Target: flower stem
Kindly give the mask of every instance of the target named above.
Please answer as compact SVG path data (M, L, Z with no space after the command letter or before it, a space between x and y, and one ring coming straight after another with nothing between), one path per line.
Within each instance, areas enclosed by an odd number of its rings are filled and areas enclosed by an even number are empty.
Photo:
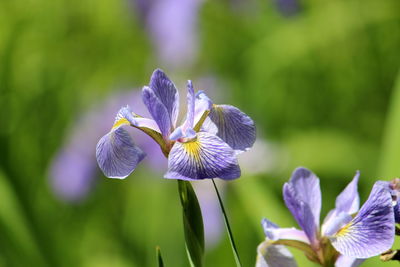
M219 202L223 215L226 228L229 238L232 249L237 267L241 267L242 266L240 260L234 240L232 232L227 216L222 200L215 182L214 179L211 179L215 189Z

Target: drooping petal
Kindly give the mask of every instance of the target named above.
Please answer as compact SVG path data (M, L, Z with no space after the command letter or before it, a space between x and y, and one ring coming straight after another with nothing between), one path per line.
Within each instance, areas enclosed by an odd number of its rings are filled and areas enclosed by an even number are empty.
M354 219L342 228L334 235L330 237L331 242L335 249L342 254L350 257L359 258L368 258L379 254L391 248L394 240L395 231L394 212L393 213L392 199L390 191L378 181L375 184L368 199Z
M99 167L107 177L112 178L124 179L134 170L139 162L145 157L145 153L135 145L127 132L122 127L118 127L101 138L96 147L96 156Z
M143 101L147 108L148 108L149 112L153 118L156 122L163 136L166 137L170 134L171 128L172 126L170 117L167 109L163 103L161 101L156 95L154 91L150 88L145 86L142 91L142 95Z
M365 260L366 259L359 259L350 257L343 255L339 255L335 263L335 267L357 267L362 264Z
M151 77L149 87L151 88L155 95L159 100L165 107L172 126L176 125L179 109L179 96L178 91L173 83L166 75L162 70L156 69L153 73Z
M319 226L319 219L321 207L321 193L319 183L319 179L310 171L304 168L297 168L293 173L289 182L284 185L283 194L286 205L293 215L300 226L304 231L310 240L311 243L316 243L316 237Z
M297 267L297 264L293 256L290 252L285 246L281 245L273 245L268 239L258 246L257 251L257 258L256 267Z
M230 147L217 136L204 132L198 132L196 138L191 141L183 143L179 142L175 143L170 152L168 160L168 171L164 177L172 179L193 180L212 178L219 178L228 180L240 177L241 172L233 149Z
M302 242L308 244L310 244L310 242L304 231L299 230L294 228L280 228L275 224L268 220L264 218L262 222L263 229L266 236L269 240L273 240L273 241L285 239L283 240L294 240Z
M233 106L227 105L216 105L214 104L209 114L210 120L215 124L218 129L217 135L235 150L239 153L247 150L252 147L255 141L256 137L256 129L253 120L239 109Z
M101 138L97 144L96 149L96 156L98 164L104 175L110 178L115 178L122 179L128 176L136 167L139 162L145 157L145 153L140 148L135 145L127 131L122 128L124 126L132 126L139 127L132 112L128 106L120 109L116 116L114 124L110 132ZM149 123L147 120L145 124Z
M325 232L330 232L326 234L333 233L330 231L336 231L335 227L337 227L340 222L338 222L338 217L350 216L350 215L354 214L358 211L359 207L359 203L358 186L357 187L359 176L359 171L357 171L353 179L339 195L336 199L335 209L331 210L326 217L322 226L322 230L321 231L322 235L325 235Z

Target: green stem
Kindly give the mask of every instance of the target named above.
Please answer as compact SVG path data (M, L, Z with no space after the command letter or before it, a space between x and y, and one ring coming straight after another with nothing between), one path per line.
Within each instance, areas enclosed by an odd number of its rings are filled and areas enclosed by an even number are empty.
M232 232L227 216L222 200L215 182L214 179L211 179L215 189L219 202L223 215L225 224L229 238L232 249L237 267L241 267L242 266L240 260L234 240Z

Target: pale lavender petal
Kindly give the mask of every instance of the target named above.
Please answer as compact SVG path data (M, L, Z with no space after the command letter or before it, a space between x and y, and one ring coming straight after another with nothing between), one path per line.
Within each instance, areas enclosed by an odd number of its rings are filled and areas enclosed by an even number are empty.
M102 137L98 143L96 149L96 156L99 167L107 177L112 178L124 179L134 170L139 162L145 157L145 153L135 145L127 132L122 128L120 127Z
M256 267L296 267L297 265L296 261L295 261L293 256L290 252L285 246L281 245L275 245L271 244L268 240L266 240L258 246L257 251L257 258Z
M142 96L144 104L146 105L151 115L156 122L163 136L166 137L170 134L171 128L172 126L169 114L167 109L165 106L156 95L154 91L148 87L144 87L142 91Z
M185 121L182 125L183 126L178 127L173 131L169 137L170 140L174 140L175 141L179 139L184 138L189 140L195 138L196 134L197 133L193 130L194 124L194 116L195 102L195 98L194 89L191 81L188 81L188 85L187 86L188 90L187 99L188 104L187 105L187 117Z
M209 117L213 123L217 126L218 130L217 135L235 150L238 152L242 152L247 150L252 147L255 141L256 137L256 129L253 120L247 115L237 108L233 106L227 105L213 105Z
M286 205L289 209L302 229L303 229L309 238L311 243L316 243L316 236L319 226L319 221L321 206L321 194L319 180L312 172L305 168L297 168L293 173L289 182L284 185L284 198Z
M391 192L378 181L375 184L368 199L354 219L338 231L334 236L330 237L331 242L335 249L342 254L350 257L359 258L366 258L375 256L391 248L394 241L395 229L394 215L392 203Z
M181 126L177 128L170 134L169 139L175 141L179 140L184 138L189 140L190 139L194 139L196 136L196 132L191 128L186 129L186 131L183 130L183 126L182 128Z
M185 143L177 142L175 143L170 152L168 160L168 171L164 177L172 179L195 180L210 178L219 178L228 180L240 177L240 169L233 149L230 147L217 136L204 132L199 132L196 139Z
M353 179L336 199L336 201L335 206L338 211L342 211L348 213L348 214L352 214L356 213L359 209L359 203L358 186L357 186L359 178L360 173L357 170L356 174Z
M322 235L328 234L329 235L333 233L332 231L336 232L338 228L336 229L341 223L337 218L340 217L347 217L351 215L356 213L359 209L359 203L358 186L357 186L359 178L359 172L357 171L353 179L339 195L336 199L335 208L329 212L324 221L321 231Z
M341 228L351 221L352 220L352 216L347 213L343 212L339 212L339 214L335 209L333 212L328 215L329 216L329 220L323 225L321 233L324 236L330 236L334 234Z
M118 113L115 120L115 124L125 119L133 126L135 126L141 128L146 128L150 129L159 133L161 133L161 132L157 124L154 120L146 118L140 117L131 110L129 106L124 106L126 107L121 108Z
M173 83L166 75L162 70L156 69L153 73L151 77L149 86L153 91L156 96L159 100L165 107L168 113L172 127L176 125L179 109L179 96L178 91Z
M210 111L212 107L212 102L208 97L203 91L199 91L196 95L195 102L194 125L196 125L199 123L203 116L205 112ZM217 130L216 129L215 134L217 133Z
M184 129L191 128L195 127L194 126L195 99L195 95L193 86L191 81L189 79L187 86L188 93L187 96L187 116L186 120L183 125Z
M335 263L335 267L356 267L362 264L365 260L366 259L359 259L350 257L343 255L339 255Z
M304 242L302 243L310 244L310 242L304 231L299 230L294 228L280 228L275 224L268 220L264 218L262 221L262 225L264 230L264 232L267 238L274 241L279 240L294 240Z

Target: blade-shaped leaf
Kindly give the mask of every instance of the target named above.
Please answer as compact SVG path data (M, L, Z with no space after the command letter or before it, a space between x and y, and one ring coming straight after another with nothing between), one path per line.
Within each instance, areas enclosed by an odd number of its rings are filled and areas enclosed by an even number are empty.
M204 232L203 221L201 212L197 197L189 181L178 180L178 185L180 197L181 202L183 211L183 222L186 248L191 266L196 267L203 266L204 244Z

